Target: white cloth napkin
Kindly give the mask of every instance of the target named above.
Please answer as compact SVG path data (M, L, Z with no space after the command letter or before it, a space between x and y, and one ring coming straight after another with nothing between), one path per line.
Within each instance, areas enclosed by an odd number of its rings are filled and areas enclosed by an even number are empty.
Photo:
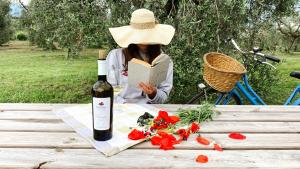
M126 149L145 140L138 140L136 141L128 139L128 135L131 130L130 127L137 127L137 121L138 117L142 115L146 112L148 112L157 117L158 109L148 104L114 104L113 111L113 136L111 140L105 141L97 141L93 139L92 114L92 104L88 104L84 105L80 105L66 108L55 112L64 122L70 126L80 135L84 138L89 141L90 144L105 155L110 156L114 155Z

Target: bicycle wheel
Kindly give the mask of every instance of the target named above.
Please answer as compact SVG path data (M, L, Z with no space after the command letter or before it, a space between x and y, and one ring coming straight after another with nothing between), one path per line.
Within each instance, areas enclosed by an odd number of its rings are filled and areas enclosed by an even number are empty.
M193 98L189 100L186 104L196 104L194 103L199 102L200 98L205 98L205 94L203 91L199 93L192 97Z
M199 104L201 99L201 98L205 100L206 97L205 94L204 90L201 91L192 97L186 104ZM205 89L206 91L206 93L213 93L217 91L213 89L214 88L209 87Z
M239 95L233 92L234 93L227 94L229 93L225 94L220 94L217 102L215 103L218 105L242 105L243 103Z
M239 96L238 96L235 94L232 95L232 100L234 100L235 105L242 105L242 101Z

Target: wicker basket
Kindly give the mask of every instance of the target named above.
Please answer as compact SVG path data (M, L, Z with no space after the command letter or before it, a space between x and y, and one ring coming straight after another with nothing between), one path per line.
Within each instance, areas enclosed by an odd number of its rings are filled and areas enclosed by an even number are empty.
M204 80L213 88L221 92L228 92L233 89L235 85L246 71L245 67L239 62L236 60L228 56L221 53L213 52L204 55Z

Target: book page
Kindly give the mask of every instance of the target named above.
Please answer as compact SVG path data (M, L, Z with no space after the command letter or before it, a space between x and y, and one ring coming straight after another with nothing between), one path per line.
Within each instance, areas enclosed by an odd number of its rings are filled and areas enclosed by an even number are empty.
M165 59L161 60L152 67L150 73L150 80L149 80L152 85L156 86L162 82L166 80L169 66L170 62L170 58L169 57L167 58L163 58Z
M150 71L151 68L142 64L136 63L129 61L128 64L128 83L129 87L134 87L138 88L138 84L141 82L144 82L145 84L149 83Z
M151 65L153 66L159 63L160 62L161 62L167 59L170 59L169 56L163 53L158 56L153 60Z

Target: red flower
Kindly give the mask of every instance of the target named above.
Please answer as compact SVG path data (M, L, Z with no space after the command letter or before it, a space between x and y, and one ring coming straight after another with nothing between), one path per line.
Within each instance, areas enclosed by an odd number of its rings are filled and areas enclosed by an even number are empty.
M171 124L176 124L179 120L180 122L180 118L176 116L169 116L167 112L165 111L159 111L158 114L158 116L153 120L154 124L151 128L151 129L155 129L159 130L160 129L164 129L168 127L170 123Z
M196 138L196 139L198 143L205 145L209 145L210 143L210 141L203 137L199 136Z
M162 141L161 137L157 136L153 136L151 139L152 146L153 145L160 145L161 139Z
M218 151L222 151L221 152L223 151L222 147L217 144L214 144L214 149Z
M174 149L174 144L177 144L181 142L181 140L176 140L176 138L171 134L169 134L163 131L159 131L157 132L158 136L153 136L151 139L152 146L153 145L160 145L160 149L167 150Z
M168 127L168 124L163 122L155 122L151 129L153 130L154 129L161 130L159 129L164 129Z
M134 129L135 130L133 130L128 134L128 138L132 140L137 140L145 138L144 132Z
M169 116L170 122L172 124L176 124L179 120L180 122L180 118L177 116Z
M194 122L193 122L189 129L189 131L190 129L192 133L196 133L200 128L199 125Z
M179 129L176 133L179 135L182 140L187 140L190 134L190 130L186 131L185 129Z
M207 163L208 161L208 157L205 155L200 155L196 158L196 162L203 163Z
M155 120L154 118L154 121L159 121L164 120L166 122L170 122L170 119L167 112L165 111L159 111L158 114L158 115Z
M246 136L243 135L239 133L231 133L230 132L229 137L233 139L242 140L246 139Z

